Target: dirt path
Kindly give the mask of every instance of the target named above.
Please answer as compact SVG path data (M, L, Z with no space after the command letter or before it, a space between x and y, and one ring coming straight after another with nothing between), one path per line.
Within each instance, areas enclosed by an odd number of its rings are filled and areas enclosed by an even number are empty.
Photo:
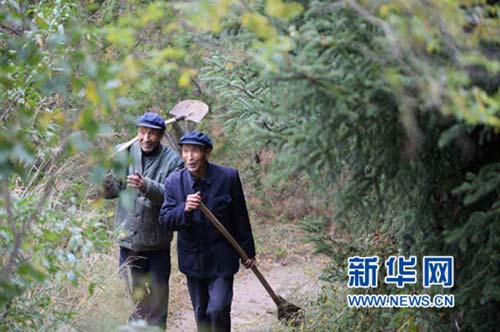
M312 249L300 241L302 237L301 233L287 224L271 225L265 229L261 224L257 229L256 241L261 241L258 259L259 268L275 291L293 304L303 307L316 295L320 287L318 276L325 263L320 257L311 255ZM89 296L84 286L80 291L81 305L78 310L79 313L67 329L62 329L57 332L102 332L133 331L124 326L132 309L132 305L125 291L123 281L119 279L116 273L118 252L113 253L100 255L91 265L91 270L87 273L96 280L101 280L99 287L93 296ZM276 306L263 287L251 271L241 268L235 279L232 309L232 332L275 331L277 322ZM177 255L173 244L172 261L172 271L170 279L169 314L167 332L196 332L196 326L184 275L177 270Z
M277 322L276 306L263 287L251 271L243 269L236 275L232 308L232 328L233 332L256 331L263 331ZM317 278L313 272L317 270L317 262L307 258L297 257L292 262L282 263L266 263L259 266L268 281L277 293L296 305L303 306L306 299L314 295L319 288ZM196 327L190 301L183 301L181 307L176 309L170 317L167 332L185 332L196 331ZM186 299L190 299L186 290L181 295Z

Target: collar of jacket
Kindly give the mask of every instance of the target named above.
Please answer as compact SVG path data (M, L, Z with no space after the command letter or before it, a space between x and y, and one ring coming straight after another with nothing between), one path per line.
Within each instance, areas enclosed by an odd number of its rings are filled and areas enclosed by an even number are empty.
M162 145L159 141L158 144L153 150L148 153L142 151L142 147L141 149L141 153L143 157L153 158L159 155L162 150Z
M141 174L143 174L142 159L143 153L139 142L137 140L130 148L130 152L132 156L132 162L131 166L132 166L134 172L137 171ZM161 155L160 154L164 147L163 144L160 143L156 149L157 149L157 155Z
M206 177L199 179L194 176L186 169L186 170L189 175L188 177L189 181L189 186L194 189L196 182L202 182L200 183L209 185L213 180L216 175L215 173L214 175L214 170L210 163L207 161Z

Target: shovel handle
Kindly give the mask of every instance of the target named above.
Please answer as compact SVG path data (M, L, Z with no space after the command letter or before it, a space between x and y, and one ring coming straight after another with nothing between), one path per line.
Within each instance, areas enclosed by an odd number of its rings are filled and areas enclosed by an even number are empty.
M165 125L167 125L180 121L185 120L187 117L183 115L179 116L178 116L165 121Z
M238 253L243 260L250 259L245 251L234 238L221 223L206 206L204 203L200 203L200 209L203 213L212 223L217 229L224 237L234 248ZM273 300L278 306L281 304L280 298L276 294L263 275L255 264L251 269Z
M131 146L134 143L138 140L138 136L135 137L127 142L121 145L117 151L117 152L121 152L125 150Z

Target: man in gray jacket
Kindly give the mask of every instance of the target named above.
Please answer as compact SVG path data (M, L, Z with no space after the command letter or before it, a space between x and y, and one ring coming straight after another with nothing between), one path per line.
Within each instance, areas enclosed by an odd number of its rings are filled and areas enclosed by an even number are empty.
M168 305L168 283L170 272L170 244L172 237L172 233L161 229L158 221L159 213L164 197L164 181L169 174L183 166L183 162L173 150L160 143L165 131L165 120L156 113L147 112L137 120L138 134L138 140L123 152L129 163L124 174L108 174L104 182L104 197L110 199L119 197L115 217L116 224L121 228L122 234L119 241L120 249L120 267L135 304L135 308L129 318L129 324L143 319L148 325L165 329Z

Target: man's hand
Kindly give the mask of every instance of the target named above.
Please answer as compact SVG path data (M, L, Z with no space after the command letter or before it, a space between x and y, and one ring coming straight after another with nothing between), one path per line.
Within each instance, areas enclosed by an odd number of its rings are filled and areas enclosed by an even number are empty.
M201 191L200 193L199 191L194 194L188 195L186 197L185 212L188 213L199 208L201 201L202 203L201 195Z
M136 171L134 175L131 175L127 176L127 185L128 185L141 191L144 191L144 179L142 175L138 172Z
M246 260L241 259L241 263L248 269L248 268L252 268L254 265L255 267L256 261L255 257L252 258L250 258Z
M112 187L115 180L113 174L110 172L108 172L105 177L103 183L104 188L108 190Z

